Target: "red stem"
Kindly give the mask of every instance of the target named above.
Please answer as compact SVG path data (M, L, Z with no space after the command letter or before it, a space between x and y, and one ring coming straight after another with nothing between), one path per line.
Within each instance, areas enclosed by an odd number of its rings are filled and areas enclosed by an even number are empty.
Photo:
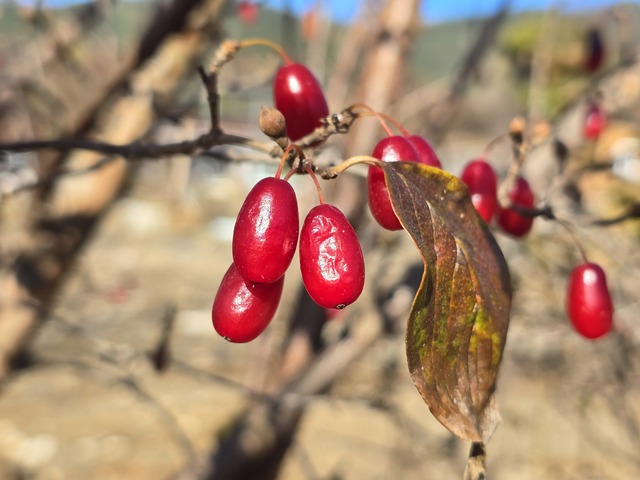
M305 165L305 170L310 176L315 184L319 199L319 204L324 204L324 198L321 189L320 185L314 171L313 171L309 165Z
M407 131L401 123L394 118L387 114L380 112L377 113L386 120L392 123L401 133L404 137L406 137L410 136L409 132Z
M299 158L302 159L306 159L303 151L298 145L294 144L288 145L283 154L277 171L275 175L276 180L281 178L282 171L292 149L295 149ZM290 176L290 175L284 179L287 180Z
M367 111L371 115L375 116L389 137L394 135L381 114L380 114L367 105L362 103L357 103L348 108L349 111L355 108L361 108Z

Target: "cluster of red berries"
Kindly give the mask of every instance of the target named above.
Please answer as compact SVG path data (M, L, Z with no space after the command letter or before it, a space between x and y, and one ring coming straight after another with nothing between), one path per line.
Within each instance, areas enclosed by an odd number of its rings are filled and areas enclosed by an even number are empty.
M522 237L530 231L534 218L517 211L517 207L528 209L534 208L535 198L531 188L524 177L518 176L509 192L510 207L502 208L498 202L496 173L486 160L482 158L469 162L463 170L461 178L468 187L473 205L485 222L490 223L495 219L498 226L505 232L515 237ZM566 300L566 308L567 314L575 330L586 338L593 339L601 337L610 331L613 325L613 307L604 272L599 265L587 261L574 268L569 276Z
M280 178L282 164L276 176L263 179L254 186L243 203L235 224L232 243L233 262L224 277L213 304L212 317L214 327L220 335L233 342L248 342L257 337L268 325L274 316L282 293L285 273L291 263L298 243L302 279L308 294L319 305L328 309L342 309L356 300L364 288L364 259L357 235L344 214L335 206L324 203L318 186L321 203L309 211L300 230L298 207L294 190L287 181ZM312 132L328 114L328 107L319 83L305 66L288 62L277 71L274 83L274 99L277 109L284 115L289 139L296 140ZM289 152L288 148L283 157L283 164Z
M275 314L282 293L285 273L291 263L298 243L302 278L310 298L326 309L341 309L355 301L361 293L364 285L364 260L356 233L346 218L336 207L324 203L313 172L308 169L318 189L321 204L310 210L300 232L297 202L293 188L280 174L288 149L276 176L263 179L249 193L238 215L233 236L233 262L224 277L213 304L212 312L213 324L218 334L234 342L247 342L257 337L267 326ZM527 180L521 176L516 177L508 193L510 205L503 208L498 200L496 173L489 163L482 157L467 163L460 178L467 185L473 204L486 223L493 223L513 237L522 237L532 229L533 217L522 210L534 209L535 197ZM294 63L280 50L286 64L277 71L273 85L274 103L286 122L285 136L295 141L311 133L330 114L320 83L304 65ZM597 338L611 330L613 309L604 273L598 265L586 262L574 269L570 276L567 300L567 313L576 330L588 338ZM408 161L441 168L441 163L431 145L422 137L410 134L397 124L403 135L393 135L377 112L369 111L380 120L388 135L375 146L371 156L383 162ZM368 200L372 216L386 230L401 230L402 226L393 209L382 168L370 165L368 175Z
M434 167L441 168L441 163L431 145L421 136L405 134L406 135L391 135L379 141L375 147L371 156L385 162L406 161L420 163ZM401 230L402 226L392 207L383 172L380 167L370 166L368 173L368 200L370 210L375 220L384 228L390 230Z
M521 175L516 177L508 193L510 206L504 208L500 206L497 193L497 177L493 167L482 157L469 162L464 168L460 178L468 187L472 202L481 217L489 224L495 219L496 223L502 231L515 237L522 237L529 233L533 224L533 217L522 213L522 209L532 209L535 204L535 197L527 180Z
M329 204L321 203L309 211L300 231L296 195L290 184L276 176L263 179L254 186L243 203L235 224L232 245L233 262L224 277L213 304L212 317L214 327L220 335L233 342L248 342L257 337L268 325L274 316L282 293L285 273L292 261L298 242L300 250L300 266L303 282L311 298L322 307L341 309L355 301L361 293L364 285L364 258L354 229L339 209Z
M535 199L532 189L524 177L518 176L509 192L511 207L501 208L497 198L497 179L495 171L485 159L481 158L469 162L463 170L461 178L468 187L472 202L482 218L489 224L495 219L498 226L505 232L515 237L522 237L530 231L534 217L525 215L517 211L517 207L528 209L534 208ZM566 309L568 317L576 331L585 337L591 339L599 338L609 332L613 325L613 307L604 272L599 265L587 261L574 268L569 276L566 300Z

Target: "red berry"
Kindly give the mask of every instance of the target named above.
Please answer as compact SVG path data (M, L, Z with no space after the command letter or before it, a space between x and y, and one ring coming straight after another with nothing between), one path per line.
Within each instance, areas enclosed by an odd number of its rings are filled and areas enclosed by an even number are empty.
M294 141L310 133L321 124L320 119L329 115L329 109L321 85L311 72L302 64L288 64L280 68L276 74L273 85L275 106L285 117L289 139Z
M258 6L252 1L247 0L243 0L238 3L237 8L237 13L242 22L247 25L251 25L255 23L258 19Z
M461 175L461 180L467 185L471 198L473 204L480 215L489 224L498 207L497 192L497 178L495 172L489 163L481 158L468 162Z
M362 251L354 229L339 209L331 205L322 204L311 209L304 222L300 236L300 264L303 282L311 298L322 307L341 309L355 301L361 293L364 285L364 261Z
M242 343L251 341L264 331L274 316L283 290L284 276L274 283L268 284L260 284L249 282L242 277L233 263L224 276L215 298L212 308L212 319L213 325L218 334L230 341L236 343Z
M584 134L585 138L592 139L596 139L599 137L605 126L606 121L605 116L600 107L594 104L595 105L591 105L587 113L584 126Z
M372 214L378 223L384 228L391 230L401 230L402 226L395 213L392 207L387 187L385 182L383 170L379 167L370 166L368 173L368 193L369 207ZM372 156L384 162L407 161L418 162L418 154L413 146L405 137L399 136L391 136L383 139L377 144L373 151Z
M427 140L420 136L416 135L411 135L405 138L412 144L418 155L418 162L427 165L441 168L441 163L437 155L432 147Z
M249 193L240 210L234 228L232 246L233 260L241 275L250 282L259 283L273 283L283 276L291 262L297 245L299 226L298 209L294 190L286 180L268 177L258 182Z
M575 330L588 339L593 339L603 336L612 329L613 306L606 281L605 273L599 265L592 263L585 263L574 268L569 276L566 307L568 316Z
M533 222L533 217L526 216L519 213L514 209L510 208L505 208L500 211L498 223L505 232L517 237L521 237L527 234L531 229ZM509 198L512 205L525 208L533 208L535 202L533 193L528 182L522 177L517 177L516 181L509 192Z

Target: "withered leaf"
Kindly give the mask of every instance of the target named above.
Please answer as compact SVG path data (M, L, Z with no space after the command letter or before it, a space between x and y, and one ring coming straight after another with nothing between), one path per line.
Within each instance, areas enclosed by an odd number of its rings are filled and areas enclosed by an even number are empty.
M415 385L435 417L456 436L475 442L486 442L500 421L493 400L496 378L506 339L510 313L511 293L508 266L500 249L487 226L475 210L465 185L456 177L439 169L409 162L389 162L382 165L394 211L420 251L425 267L420 287L414 299L407 326L406 347L409 369Z

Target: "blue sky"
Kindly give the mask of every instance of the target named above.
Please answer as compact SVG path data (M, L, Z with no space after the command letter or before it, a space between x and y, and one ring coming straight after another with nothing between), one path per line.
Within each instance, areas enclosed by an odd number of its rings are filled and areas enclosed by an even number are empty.
M423 18L429 22L434 23L480 16L488 16L494 13L499 7L503 0L421 0L421 10ZM342 21L348 21L356 15L360 1L356 0L257 0L276 8L282 8L287 4L297 13L304 13L319 1L335 20ZM511 0L511 11L542 9L561 6L563 10L576 11L603 9L620 2L612 0ZM72 3L82 3L82 0L44 0L46 6L57 6ZM25 4L35 4L36 0L20 0ZM640 3L640 0L633 0L625 3Z
M503 0L423 0L421 8L423 18L430 22L436 22L480 16L488 16L494 13L500 6ZM512 11L517 11L537 9L546 9L553 6L561 5L564 10L595 10L602 9L620 2L609 0L511 0ZM357 13L357 6L360 2L356 0L321 0L325 10L331 12L332 17L338 20L347 21ZM299 13L308 10L318 0L267 0L268 4L277 8L281 8L288 3L294 11ZM626 3L640 3L638 0Z

